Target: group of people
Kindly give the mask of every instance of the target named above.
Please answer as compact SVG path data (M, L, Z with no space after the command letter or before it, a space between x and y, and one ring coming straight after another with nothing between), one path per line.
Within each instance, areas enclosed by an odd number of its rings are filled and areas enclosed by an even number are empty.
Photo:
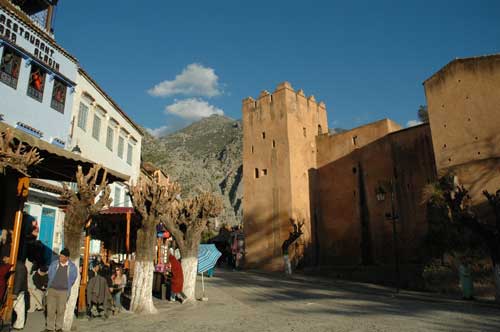
M99 316L107 318L111 310L115 313L124 310L121 299L127 284L127 277L124 272L123 267L117 264L108 264L103 262L99 255L90 264L91 270L89 274L89 278L86 291L87 307L87 313L90 319Z
M7 282L11 273L14 273L14 287L13 291L14 299L13 325L13 329L20 330L24 328L27 312L33 312L39 310L46 310L46 331L62 331L64 316L66 309L66 304L71 288L76 281L78 272L76 267L69 259L70 254L68 249L63 249L60 253L59 258L51 263L50 266L34 266L18 260L13 271L9 260L9 256L5 253L2 254L2 261L0 264L0 295L4 303L7 298Z

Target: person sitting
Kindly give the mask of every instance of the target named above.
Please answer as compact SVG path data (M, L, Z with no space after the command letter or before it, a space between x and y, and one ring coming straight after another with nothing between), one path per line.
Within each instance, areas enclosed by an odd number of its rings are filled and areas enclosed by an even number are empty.
M114 303L115 307L119 313L123 308L121 302L121 296L124 291L125 288L127 283L127 278L120 267L115 268L115 273L112 278L112 286L110 289L113 295Z
M94 275L89 281L86 291L87 293L87 307L89 319L96 317L101 317L108 318L108 313L110 308L111 300L111 296L106 279L106 278L101 275L100 266L96 265L93 269Z
M43 311L45 307L44 298L48 283L48 266L42 266L34 273L32 278L35 288L29 288L30 296L30 308L27 312Z

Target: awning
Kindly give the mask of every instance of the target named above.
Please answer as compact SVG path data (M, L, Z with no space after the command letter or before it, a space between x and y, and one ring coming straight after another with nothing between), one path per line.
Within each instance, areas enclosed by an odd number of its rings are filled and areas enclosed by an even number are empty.
M32 178L36 178L59 181L76 182L76 171L80 165L85 175L96 163L89 160L69 151L63 149L33 136L0 121L0 133L10 129L14 136L14 138L23 143L29 148L37 148L40 156L43 160L38 164L30 168L30 174ZM110 183L117 181L125 182L129 180L130 176L105 168L107 171L107 181Z

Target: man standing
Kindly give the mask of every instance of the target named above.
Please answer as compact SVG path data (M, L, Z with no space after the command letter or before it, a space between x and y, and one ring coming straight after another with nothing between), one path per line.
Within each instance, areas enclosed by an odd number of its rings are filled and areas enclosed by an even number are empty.
M70 253L68 249L64 248L60 253L59 260L53 261L49 268L48 275L47 308L47 312L46 331L51 331L62 332L63 321L66 308L67 299L70 293L72 287L77 278L78 273L77 268L74 263L69 260Z

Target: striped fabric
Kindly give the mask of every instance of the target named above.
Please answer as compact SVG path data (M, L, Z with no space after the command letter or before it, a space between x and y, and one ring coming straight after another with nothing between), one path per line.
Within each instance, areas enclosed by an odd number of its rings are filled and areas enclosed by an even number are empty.
M198 273L202 273L207 271L215 266L219 257L221 256L221 252L218 251L214 244L200 244L198 254Z

